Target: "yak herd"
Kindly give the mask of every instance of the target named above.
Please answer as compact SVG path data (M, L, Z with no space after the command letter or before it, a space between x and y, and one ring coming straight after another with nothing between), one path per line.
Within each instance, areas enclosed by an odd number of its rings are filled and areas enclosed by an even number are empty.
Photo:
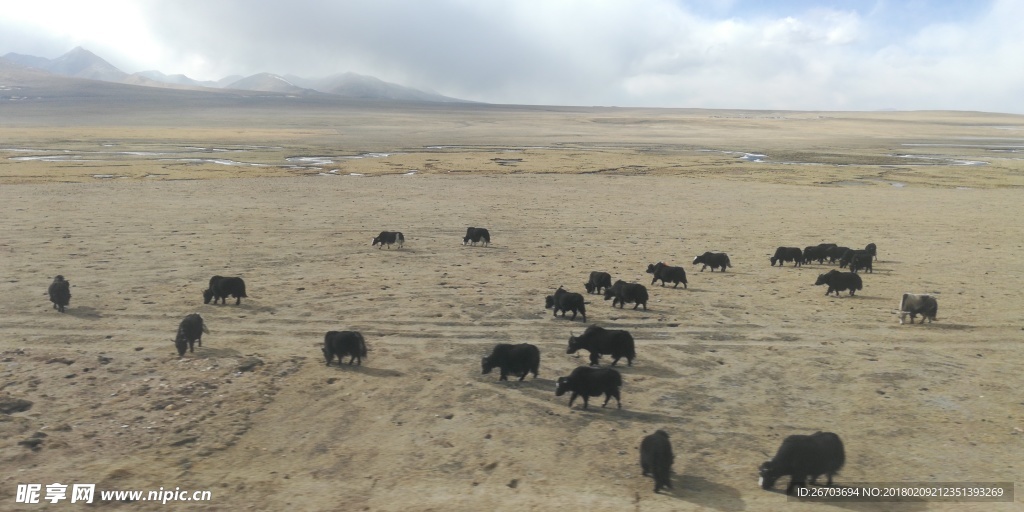
M569 407L581 396L584 410L588 408L589 398L604 395L603 408L613 398L621 409L620 392L624 380L614 367L623 358L630 367L636 357L635 340L629 332L590 325L578 336L570 335L566 354L574 354L581 349L589 352L589 366L577 367L567 376L557 378L555 396L570 394ZM770 490L781 476L791 476L785 493L792 494L795 487L813 483L824 474L829 485L846 460L843 445L836 433L817 432L810 435L792 435L784 439L775 456L759 467L760 487ZM851 297L864 287L859 271L873 272L872 260L877 259L876 245L872 242L860 251L828 243L805 247L778 247L770 260L772 266L788 263L799 266L811 263L837 263L848 272L833 270L819 275L815 285L827 285L826 295L848 291ZM524 380L528 374L539 375L540 349L529 343L511 344L499 343L481 361L482 374L488 374L496 367L500 372L499 380L507 381L509 374ZM641 439L640 462L643 475L654 478L654 492L673 487L670 477L674 456L667 432L659 430ZM617 280L613 283L609 272L593 271L584 286L588 294L599 294L621 308L628 302L646 310L649 295L645 285ZM366 341L361 333L353 331L330 331L325 334L322 350L327 366L336 357L340 366L348 355L348 364L360 365L367 354ZM228 297L234 297L238 306L246 296L245 282L239 277L213 276L203 292L204 304L225 304ZM179 356L193 351L196 343L202 348L202 334L210 332L199 314L193 312L180 321L174 342ZM912 324L917 314L933 322L937 313L937 301L933 295L907 293L902 296L899 309L900 323L909 315ZM564 317L568 312L586 322L585 296L559 288L546 298L546 308ZM646 272L653 275L652 283L688 287L685 269L660 262L648 265ZM55 309L63 313L71 298L69 281L59 274L48 287L48 295ZM706 252L694 258L692 264L723 272L732 267L728 254ZM372 240L372 246L402 249L405 239L400 231L383 231ZM485 228L469 227L462 244L489 246L491 233ZM600 368L600 360L603 355L611 356L611 367Z

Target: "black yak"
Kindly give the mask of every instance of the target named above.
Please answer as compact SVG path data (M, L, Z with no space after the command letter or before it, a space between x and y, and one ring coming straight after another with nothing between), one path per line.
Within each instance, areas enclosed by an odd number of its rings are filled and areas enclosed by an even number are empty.
M636 356L634 339L627 330L611 330L591 325L579 336L571 335L568 342L567 354L573 354L582 349L588 350L589 354L590 366L597 366L601 355L608 354L613 358L611 365L615 366L621 358L626 358L629 367Z
M861 263L860 268L866 268L870 269L872 259L870 251L849 249L840 257L839 262L840 268L845 268L851 265L855 258L859 258L864 263ZM851 266L851 271L857 272L852 267Z
M937 300L934 296L926 294L918 294L904 293L901 300L899 310L900 324L904 324L906 316L910 315L910 323L913 324L916 315L920 314L922 317L921 323L923 324L926 318L930 322L935 321L937 314Z
M852 272L841 272L837 270L831 270L827 273L821 275L820 273L814 285L828 285L826 295L832 294L833 290L838 298L840 291L849 290L849 295L853 296L855 291L862 290L863 286L861 277L857 274Z
M361 366L362 359L367 357L367 350L365 340L363 336L360 332L352 331L330 331L325 334L322 351L326 361L326 365L329 366L336 355L339 367L343 362L343 357L347 355L350 356L349 365L355 363Z
M803 254L800 248L796 247L778 247L773 255L770 259L772 267L778 262L780 267L784 266L784 262L793 261L795 266L801 266L804 260Z
M843 246L834 245L826 249L826 255L829 260L829 264L835 263L840 260L845 253L851 248Z
M674 456L668 434L662 430L657 431L643 438L640 447L640 465L644 476L651 475L654 480L654 492L658 493L662 487L672 489L671 468L674 462Z
M806 264L816 261L821 265L828 257L828 251L832 248L837 246L836 244L828 243L823 243L815 246L808 246L803 251L803 263Z
M870 253L866 251L856 251L849 263L850 271L855 273L862 269L866 270L870 273L873 273L872 257Z
M759 483L763 490L771 489L780 476L790 475L791 478L785 494L792 494L795 487L804 487L809 477L814 484L819 475L828 475L827 485L832 486L833 477L845 464L845 456L843 444L835 433L819 431L811 435L791 435L784 440L773 459L762 464L759 469Z
M475 246L477 243L481 243L485 247L489 245L490 241L490 236L489 232L486 228L468 227L464 240L464 246L468 243Z
M661 280L664 287L667 282L674 282L674 288L678 288L678 284L683 284L687 289L687 282L685 270L681 267L665 265L662 261L655 264L650 264L645 272L653 275L651 285L655 284L656 281Z
M560 287L552 295L546 296L546 304L545 309L553 309L553 315L557 316L558 311L562 311L562 317L565 317L566 312L570 311L573 313L572 320L576 318L577 312L582 315L582 321L586 323L586 314L583 295L578 293L569 292Z
M713 273L716 268L720 268L724 272L727 267L732 267L727 253L723 253L705 252L704 254L697 256L693 261L693 265L702 264L701 273L705 268L710 267Z
M876 260L877 260L877 247L875 243L870 243L866 245L864 250L871 254L872 257Z
M198 342L199 346L202 346L201 338L204 333L209 334L209 331L199 313L193 313L185 316L180 323L175 340L175 344L179 357L183 357L187 350L194 353L194 346Z
M617 370L609 368L592 368L587 365L575 368L568 377L559 377L556 384L556 396L563 396L567 391L571 393L569 404L570 409L577 396L582 396L584 404L583 408L587 410L589 397L604 394L606 398L602 406L604 408L613 396L616 400L618 406L621 410L620 394L619 389L622 385L622 376Z
M402 248L404 244L404 235L400 232L381 231L378 236L373 238L371 246L379 246L378 249L382 248L386 244L390 250L391 245L397 245L398 250Z
M519 376L521 382L531 372L535 379L538 375L540 356L539 348L529 343L513 344L500 343L495 346L489 356L483 357L481 362L482 374L489 374L494 367L500 368L500 375L499 380L508 380L508 374Z
M601 293L602 288L606 290L607 288L611 287L612 283L610 273L598 271L594 271L590 273L588 282L584 285L588 293Z
M241 298L247 297L245 283L243 279L239 277L231 277L213 276L209 282L209 288L203 291L204 304L209 304L212 299L215 305L219 300L221 304L226 304L226 297L231 296L236 298L236 305L239 305Z
M634 283L628 283L618 280L611 287L606 289L604 295L604 300L613 299L612 303L613 307L618 304L621 310L626 302L635 302L634 311L641 305L643 305L644 311L648 310L646 304L649 298L647 290L642 284Z
M62 275L57 275L49 286L48 289L49 298L53 304L53 308L62 313L65 312L65 307L69 305L71 297L70 288L70 282L66 280Z

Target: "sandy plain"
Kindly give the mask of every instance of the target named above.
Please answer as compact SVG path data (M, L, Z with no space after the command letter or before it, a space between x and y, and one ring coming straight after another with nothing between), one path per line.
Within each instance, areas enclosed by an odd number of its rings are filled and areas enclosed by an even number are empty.
M1024 402L1021 395L1024 220L1021 215L1023 117L993 114L942 112L834 113L358 104L272 99L249 105L191 102L141 105L105 98L68 103L41 99L0 106L0 269L0 399L32 401L28 410L0 415L0 510L39 509L14 503L18 483L95 483L100 490L211 490L209 503L103 503L103 508L136 510L1020 510L1024 477ZM554 380L587 360L565 354L567 338L586 327L544 311L543 297L561 285L578 292L592 269L649 285L645 267L658 260L687 267L688 289L652 287L649 311L616 310L596 295L588 297L588 323L633 332L639 359L623 371L623 409L566 407L567 399L553 396ZM846 443L847 462L836 482L1016 482L1013 503L800 503L758 488L756 470L787 434L836 431ZM812 282L830 266L770 267L774 247L822 243L879 247L879 260L856 297L828 297ZM534 343L542 350L540 378L506 383L480 373L479 358L497 342ZM674 491L656 496L638 468L638 441L659 427L669 432L676 452ZM319 350L325 330L360 329L371 349L362 367L325 367ZM939 295L938 322L900 326L893 311L905 290ZM243 276L250 288L241 305L203 305L200 292L213 274ZM212 331L195 353L179 359L171 343L178 321L199 311ZM72 281L72 303L64 315L52 310L44 292L58 272ZM688 263L705 249L730 253L734 268L712 274ZM403 230L408 240L403 250L371 249L369 239L382 229ZM489 227L494 241L488 248L462 246L461 235L469 225Z

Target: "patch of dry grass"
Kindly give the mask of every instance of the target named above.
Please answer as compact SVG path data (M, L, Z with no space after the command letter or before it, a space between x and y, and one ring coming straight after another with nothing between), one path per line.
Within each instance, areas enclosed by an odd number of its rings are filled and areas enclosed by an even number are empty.
M302 176L328 172L373 175L418 173L678 175L799 184L863 183L888 185L892 181L919 186L966 187L1024 187L1024 118L997 114L942 112L832 113L470 106L355 106L348 104L312 106L300 103L287 106L195 110L184 107L177 115L162 109L102 112L84 109L56 126L44 122L58 113L44 108L29 120L22 109L13 109L0 128L0 182L92 181L95 175L112 175L135 179L210 179L247 176ZM79 154L81 161L50 162L18 159L30 155ZM288 161L295 156L324 156L331 162L317 163ZM173 155L105 154L113 151L171 151ZM750 162L740 157L750 152L766 155L763 162ZM219 156L243 163L235 166L209 161ZM352 158L369 153L390 153L384 158ZM18 152L13 149L34 149L35 153ZM228 152L215 153L215 149L234 148Z

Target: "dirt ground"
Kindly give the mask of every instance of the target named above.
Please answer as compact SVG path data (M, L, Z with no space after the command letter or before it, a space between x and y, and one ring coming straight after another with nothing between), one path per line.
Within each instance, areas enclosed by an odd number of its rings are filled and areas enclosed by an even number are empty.
M435 148L415 156L373 156L318 169L235 169L230 179L194 179L203 165L184 176L144 179L155 167L170 165L145 156L123 157L124 179L84 179L83 165L12 159L29 147L76 151L102 137L85 127L76 141L41 140L38 125L3 147L0 192L0 405L31 401L29 409L0 415L0 510L35 510L54 505L15 505L17 484L96 483L97 490L210 490L210 502L102 504L118 510L906 510L1021 510L1024 475L1024 405L1021 390L1024 222L1017 161L1005 165L903 168L897 180L886 162L866 167L736 164L697 171L654 164L674 157L621 148L601 152L616 164L601 172L602 155L570 148L520 150L512 167L455 169L465 160L491 162L490 152ZM579 292L592 269L648 285L647 264L661 261L687 267L688 288L650 286L649 310L617 309L596 295L588 296L587 324L629 330L637 341L638 360L623 372L622 409L567 407L567 397L554 397L554 381L587 360L566 353L567 338L586 326L544 310L544 297L560 286ZM835 482L1017 482L1013 503L804 503L786 500L783 479L771 493L757 487L757 469L789 434L834 431L844 440L848 460ZM878 245L878 260L857 296L829 297L813 282L829 265L770 267L775 247L821 244ZM506 383L480 373L479 359L497 343L535 343L541 350L540 377ZM640 439L658 428L669 432L676 454L674 491L657 495L637 464ZM359 330L371 351L361 367L326 367L319 348L327 330ZM933 293L939 300L938 322L900 326L894 311L903 292ZM201 293L211 275L239 275L247 282L249 297L237 305L203 305ZM202 315L211 331L194 353L178 358L172 342L179 320L192 311ZM45 288L58 272L71 281L73 298L64 315L50 308ZM707 250L728 252L734 265L726 272L701 272L689 262ZM405 232L404 249L371 249L370 239L382 229ZM490 228L491 247L462 246L466 226ZM279 154L315 156L327 146L294 147L278 139ZM780 127L781 152L800 153L800 137ZM750 140L719 142L722 151L740 151ZM551 167L580 158L577 173Z

